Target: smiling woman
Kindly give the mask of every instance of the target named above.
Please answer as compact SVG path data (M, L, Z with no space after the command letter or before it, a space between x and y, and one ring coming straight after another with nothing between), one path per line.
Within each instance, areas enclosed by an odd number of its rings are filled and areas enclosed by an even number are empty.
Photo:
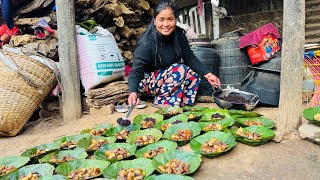
M193 105L198 89L199 83L202 77L205 77L212 86L220 86L220 80L213 74L209 70L206 66L201 63L190 48L184 30L175 25L177 16L176 11L176 7L172 0L161 0L156 7L152 20L145 32L139 37L136 49L135 49L132 69L129 75L129 94L128 101L129 105L134 104L139 104L138 92L144 93L151 96L155 96L153 104L159 108L170 106L176 106ZM183 58L184 64L180 63Z

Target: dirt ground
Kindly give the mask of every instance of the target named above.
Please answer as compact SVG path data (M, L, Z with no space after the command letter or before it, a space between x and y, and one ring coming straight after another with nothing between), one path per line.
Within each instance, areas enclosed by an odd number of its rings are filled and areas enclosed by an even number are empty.
M253 147L239 143L236 146L232 151L224 155L212 159L204 158L200 168L193 176L196 179L246 179L299 179L318 180L320 176L320 147L310 142L302 140L296 136L292 135L291 137L286 139L282 143L271 142L257 147ZM9 155L18 155L25 150L34 146L51 142L61 136L79 134L81 130L94 127L96 124L109 122L114 123L117 118L126 116L124 114L115 112L105 117L104 112L98 113L91 115L84 115L82 118L75 121L62 123L61 118L42 119L32 122L27 123L22 132L17 137L12 137L0 138L0 158ZM275 120L277 116L278 108L267 108L259 107L254 110L271 119ZM134 109L132 113L131 118L139 114L146 113L151 113L157 110L148 103L148 107L144 109ZM214 107L214 104L203 104L196 105ZM190 150L189 146L187 145L180 149Z

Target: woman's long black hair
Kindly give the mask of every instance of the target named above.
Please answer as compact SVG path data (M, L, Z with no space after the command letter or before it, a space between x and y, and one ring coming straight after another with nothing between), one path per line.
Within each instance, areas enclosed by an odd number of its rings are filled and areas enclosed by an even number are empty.
M176 8L176 6L172 0L160 0L156 7L154 11L153 17L145 32L138 38L137 46L141 44L145 44L144 45L152 43L155 45L150 47L155 47L154 55L155 59L155 65L156 67L160 67L162 62L161 61L161 57L159 53L159 41L158 43L159 37L158 39L159 34L154 24L155 19L158 14L159 14L161 10L163 10L167 8L171 8L174 14L176 19L177 19ZM181 57L182 51L179 43L178 42L178 34L180 33L175 33L180 30L182 31L182 29L177 26L176 27L173 33L174 33L174 48L176 56L177 59L181 59ZM150 40L149 37L153 37Z

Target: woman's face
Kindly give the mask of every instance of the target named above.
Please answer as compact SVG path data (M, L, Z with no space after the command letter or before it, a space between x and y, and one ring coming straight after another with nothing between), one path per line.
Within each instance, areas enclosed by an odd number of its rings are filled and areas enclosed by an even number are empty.
M155 25L158 32L165 36L167 36L171 34L175 29L176 25L176 19L175 17L172 9L168 7L168 8L161 10L157 16L156 17L154 21L154 25Z

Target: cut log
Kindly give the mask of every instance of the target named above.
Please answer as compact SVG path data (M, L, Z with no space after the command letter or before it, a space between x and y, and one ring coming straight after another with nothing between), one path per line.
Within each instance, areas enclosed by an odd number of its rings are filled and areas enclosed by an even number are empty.
M112 26L110 27L105 28L110 32L110 33L115 34L117 27L116 26Z
M132 11L122 3L119 3L123 13L126 14L133 14L136 13Z
M114 37L116 40L116 41L120 41L121 38L119 34L115 34Z
M144 9L145 10L149 10L150 9L150 5L148 1L144 0L139 0L138 5Z
M143 33L146 29L146 27L142 27L138 28L134 28L133 31L134 35L137 37Z
M122 55L129 60L132 60L133 58L133 53L130 51L123 51Z
M123 27L125 23L124 24L124 20L122 16L118 16L120 17L116 17L112 19L114 20L116 25L119 27Z
M111 14L117 17L118 16L120 16L123 12L121 6L117 3L114 3L110 4L106 4L104 7L104 9L110 13Z
M122 27L120 34L121 32L121 36L122 34L125 38L129 39L132 34L133 34L133 30L131 29L126 25L124 25L123 28Z
M132 46L136 46L137 40L135 39L130 39L130 43Z

